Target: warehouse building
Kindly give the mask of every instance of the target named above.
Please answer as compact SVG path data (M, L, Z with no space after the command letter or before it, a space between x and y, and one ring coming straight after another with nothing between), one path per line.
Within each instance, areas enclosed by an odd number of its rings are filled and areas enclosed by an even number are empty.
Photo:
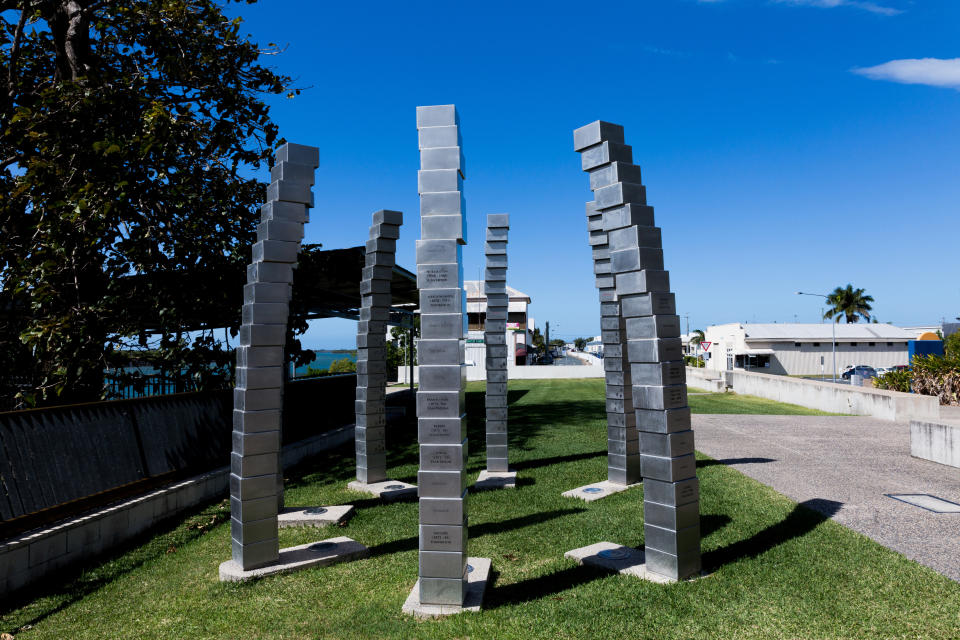
M833 371L833 343L835 330L837 373L850 366L865 365L877 368L908 364L908 341L917 339L915 333L889 324L795 324L791 323L755 324L731 323L708 327L704 333L709 344L707 367L714 370L739 369L784 375L831 375Z

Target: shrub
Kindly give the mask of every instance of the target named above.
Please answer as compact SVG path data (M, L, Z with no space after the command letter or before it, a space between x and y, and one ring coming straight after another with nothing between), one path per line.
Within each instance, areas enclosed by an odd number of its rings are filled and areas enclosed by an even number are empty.
M702 368L706 365L703 359L688 355L684 357L686 365L691 367L698 368Z
M960 330L948 336L944 340L944 351L947 358L951 358L955 360L960 359Z
M357 369L355 362L347 358L333 360L329 368L329 373L332 374L355 373Z
M911 392L912 372L908 370L903 371L891 371L880 375L872 379L873 386L880 389L904 392Z
M930 355L926 356L918 355L913 358L913 391L920 394L937 396L941 404L948 405L955 405L960 404L960 356L944 356Z

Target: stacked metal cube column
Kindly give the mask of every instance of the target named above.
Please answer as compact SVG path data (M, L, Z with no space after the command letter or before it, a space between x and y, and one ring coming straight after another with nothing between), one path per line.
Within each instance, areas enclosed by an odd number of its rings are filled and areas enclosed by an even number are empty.
M261 208L262 220L257 229L257 241L253 247L253 260L248 268L237 358L230 482L231 508L232 558L246 571L275 563L279 558L277 514L282 502L282 469L280 461L281 441L284 347L293 273L313 198L314 171L320 162L318 148L288 143L278 150L267 193L267 203Z
M601 337L604 351L605 387L608 434L608 482L620 485L627 485L639 482L641 478L639 443L632 403L631 371L626 359L626 343L611 261L607 227L602 214L592 201L586 204L589 239L593 255L594 272L601 305ZM614 154L630 156L630 147L614 148ZM591 161L586 155L583 161L585 170Z
M484 286L486 309L484 341L486 349L486 390L485 397L486 419L486 440L487 472L508 472L507 380L508 358L514 355L509 353L506 338L506 328L509 300L506 288L507 256L507 245L509 226L509 214L488 214L487 221L485 250L486 260Z
M464 346L466 306L462 277L462 246L466 241L465 212L462 185L464 167L457 111L453 105L416 107L421 166L418 176L418 189L421 199L421 239L417 243L418 284L420 291L421 337L418 346L419 380L417 407L420 451L419 492L419 600L421 604L462 605L466 594L467 578L467 524L465 383Z
M385 437L386 349L386 329L392 302L391 285L399 228L402 224L402 212L381 210L374 213L366 248L365 261L360 288L361 302L357 336L357 371L355 444L356 450L356 479L363 483L376 483L387 479Z
M601 214L610 252L611 272L615 278L620 320L627 339L624 360L629 363L632 379L632 397L639 437L641 465L644 488L645 557L647 571L673 579L682 579L700 573L699 491L694 454L694 442L680 340L680 324L664 263L660 229L654 225L653 209L647 205L639 167L633 164L630 148L624 144L623 127L598 121L574 131L575 147L582 155L583 169L589 172L595 210Z

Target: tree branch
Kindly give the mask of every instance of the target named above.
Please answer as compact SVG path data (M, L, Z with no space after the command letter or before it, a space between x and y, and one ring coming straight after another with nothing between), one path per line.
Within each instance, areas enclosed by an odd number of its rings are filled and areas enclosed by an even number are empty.
M22 8L15 32L11 50L7 81L8 89L8 94L11 99L16 95L16 69L18 65L18 61L20 49L20 43L27 16L27 10Z

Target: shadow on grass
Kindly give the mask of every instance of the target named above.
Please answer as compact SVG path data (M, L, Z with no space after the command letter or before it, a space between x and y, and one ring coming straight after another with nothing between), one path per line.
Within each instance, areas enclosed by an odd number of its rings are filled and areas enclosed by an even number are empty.
M796 505L784 520L768 527L748 538L708 552L702 555L702 566L709 571L713 571L727 564L746 558L756 557L775 547L788 541L805 535L840 511L842 503L824 499L812 499Z
M474 483L468 487L471 494L492 491L508 490L498 486L482 487L478 488ZM518 477L514 479L515 487L518 488L526 486L530 486L536 483L535 479L522 477ZM510 470L514 470L512 464Z
M700 526L701 538L705 538L712 533L721 529L733 520L725 514L704 514L700 516Z
M505 586L497 586L489 591L484 603L484 609L495 609L500 607L538 600L611 575L608 571L588 566L579 565L534 578L529 579ZM559 600L563 597L554 597Z
M537 513L510 519L469 526L469 538L477 538L486 535L495 534L526 527L569 515L578 514L587 510L579 507L578 509L563 509ZM401 552L414 550L418 548L419 536L413 536L380 544L369 548L369 557L376 557Z
M778 461L776 459L761 457L746 457L744 458L736 458L705 460L698 460L696 463L697 468L702 468L721 464L730 466L740 464L747 464L768 463Z
M607 451L596 451L594 452L589 452L544 458L521 461L511 465L511 469L518 470L536 468L594 458L607 456Z

